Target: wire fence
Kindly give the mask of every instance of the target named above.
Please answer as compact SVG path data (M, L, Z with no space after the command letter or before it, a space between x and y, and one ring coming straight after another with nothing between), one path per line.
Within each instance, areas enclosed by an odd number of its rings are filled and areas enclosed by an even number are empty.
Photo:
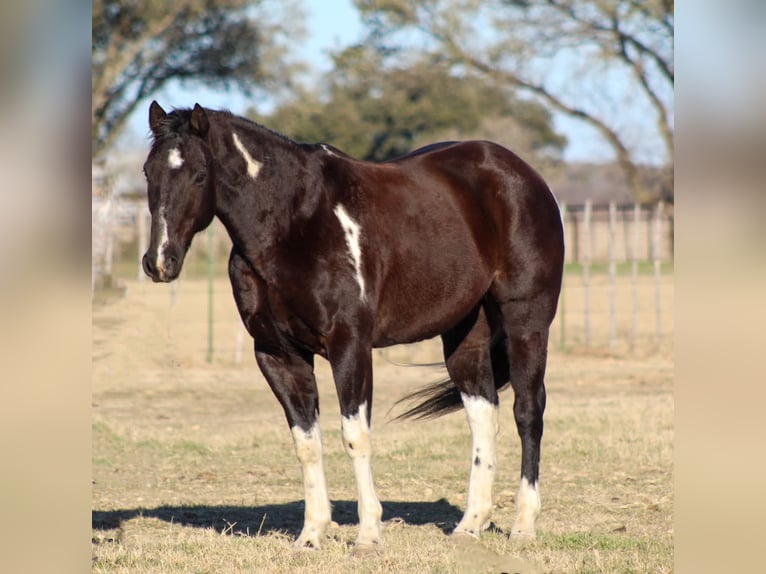
M672 219L661 204L649 206L594 205L587 201L584 205L569 206L562 203L561 210L565 226L567 253L563 286L557 315L551 330L551 345L565 351L588 350L641 354L672 348L674 288L672 252ZM167 317L168 339L172 345L180 337L206 360L240 362L250 354L251 343L242 326L232 296L226 273L230 239L218 221L193 242L179 280L168 285L153 285L142 272L140 259L148 244L149 216L144 203L93 202L93 299L127 288L140 291L144 304L154 307Z

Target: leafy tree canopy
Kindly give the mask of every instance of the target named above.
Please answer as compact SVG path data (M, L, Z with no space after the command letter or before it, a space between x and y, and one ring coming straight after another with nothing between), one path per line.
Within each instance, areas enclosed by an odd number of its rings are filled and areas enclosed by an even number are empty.
M457 73L437 58L430 57L392 66L384 65L382 53L368 47L356 46L344 50L335 56L335 69L324 78L324 86L320 95L304 92L265 117L251 114L255 119L300 141L329 143L356 157L376 161L386 160L438 139L466 139L481 137L488 122L504 119L515 122L526 134L525 146L537 154L558 157L566 140L554 131L549 113L539 104L518 99L509 90L475 76ZM515 149L513 142L502 142Z
M150 0L94 0L92 16L92 157L98 156L109 147L138 103L160 89L169 81L194 82L204 85L223 88L236 87L248 94L260 86L278 87L290 82L292 67L284 43L285 36L289 35L293 40L301 34L302 18L293 1L277 3L265 0L180 0L173 2Z

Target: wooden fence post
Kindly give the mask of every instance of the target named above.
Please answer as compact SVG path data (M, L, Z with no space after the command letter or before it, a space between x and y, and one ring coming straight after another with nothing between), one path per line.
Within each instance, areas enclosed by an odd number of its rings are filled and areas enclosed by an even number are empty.
M638 333L638 268L639 228L641 209L640 205L636 202L633 207L633 220L631 250L631 329L630 350L634 351Z
M138 268L137 277L140 282L145 281L146 275L143 270L142 259L143 255L146 251L147 247L147 238L148 240L146 214L143 204L136 204L137 240L137 250Z
M617 284L616 261L616 221L617 213L616 204L613 200L609 202L608 221L608 227L609 239L608 254L609 260L608 264L610 288L609 291L609 345L610 349L616 348L617 328L616 305Z
M560 328L560 348L563 352L565 348L566 328L565 329L566 321L565 289L566 279L566 272L562 269L562 281L559 302L559 308L558 312ZM560 204L560 211L562 222L564 229L564 235L566 239L567 204L564 202ZM566 258L563 265L566 266Z
M654 214L652 241L655 285L655 300L656 322L656 337L658 341L662 339L662 316L661 293L661 233L663 205L662 201L659 201L656 206Z
M106 206L105 231L105 247L103 267L103 275L111 282L113 279L112 275L113 271L114 245L114 235L115 231L113 223L114 213L112 199L110 198L107 202Z
M236 331L235 340L235 348L233 358L234 364L239 364L242 362L244 342L245 336L245 331L244 327L241 322L238 322L238 326Z
M592 215L592 202L588 198L585 203L584 218L583 224L584 230L582 273L583 273L584 299L584 340L586 348L590 348L590 336L591 332L590 325L590 300L589 296L590 276L590 267L592 256L592 227L591 223Z

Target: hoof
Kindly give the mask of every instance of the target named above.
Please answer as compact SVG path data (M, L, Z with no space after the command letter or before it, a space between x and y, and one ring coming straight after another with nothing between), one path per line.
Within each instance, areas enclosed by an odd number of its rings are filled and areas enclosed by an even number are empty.
M309 540L304 540L298 539L293 542L292 547L293 550L299 552L308 552L317 551L320 547L319 543Z
M369 543L356 543L352 551L352 556L358 557L362 556L379 555L382 553L383 549L381 544Z
M479 535L463 530L455 530L450 536L450 540L456 544L471 544L475 543L479 541Z
M510 540L520 544L534 542L536 539L536 535L535 531L519 530L512 530L510 536L509 535Z

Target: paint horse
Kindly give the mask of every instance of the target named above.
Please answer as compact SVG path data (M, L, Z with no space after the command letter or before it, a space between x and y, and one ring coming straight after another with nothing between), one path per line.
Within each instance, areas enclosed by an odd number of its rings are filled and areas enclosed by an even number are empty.
M305 494L304 525L295 546L318 548L332 515L323 466L314 355L329 360L340 405L343 446L352 461L358 490L359 528L355 551L382 549L382 508L375 490L371 468L370 426L373 390L372 349L441 336L449 380L412 393L408 398L421 401L401 417L430 418L464 407L472 436L471 466L466 510L453 535L478 538L491 513L498 426L498 391L510 384L516 394L513 410L522 448L521 479L511 537L534 537L539 506L538 475L546 393L544 385L549 327L555 315L561 282L564 251L562 223L557 203L542 177L516 155L497 144L480 141L435 143L392 161L376 164L357 160L328 145L300 144L229 112L196 107L166 112L154 101L148 110L153 142L144 168L152 220L150 245L141 264L153 281L172 282L178 275L193 237L218 216L233 241L228 271L238 311L253 340L256 361L285 413L303 475Z

